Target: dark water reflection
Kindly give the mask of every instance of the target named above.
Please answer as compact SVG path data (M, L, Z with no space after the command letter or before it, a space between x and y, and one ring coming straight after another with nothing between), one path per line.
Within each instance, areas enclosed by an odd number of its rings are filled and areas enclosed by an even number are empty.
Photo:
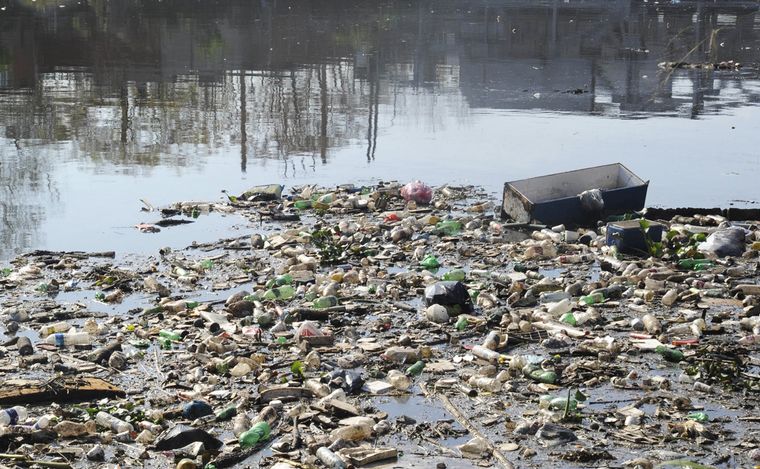
M725 115L760 102L760 82L756 65L760 58L760 31L757 2L731 1L648 2L608 0L566 1L233 1L94 1L0 0L0 235L0 259L22 249L50 244L50 226L53 213L74 220L92 201L72 195L71 184L93 183L93 198L105 197L95 187L108 187L113 203L133 198L129 187L142 180L167 187L150 193L172 201L168 189L180 187L187 167L228 179L233 172L296 178L308 173L325 183L346 177L332 157L346 148L369 164L358 177L385 177L382 150L412 120L421 123L420 139L454 144L461 137L447 132L451 124L481 126L474 113L547 113L565 120L578 115L635 120L659 115L689 120ZM747 65L739 71L661 70L657 64L665 61L716 62L734 59ZM442 155L441 180L453 172ZM187 191L188 197L208 197L209 190ZM130 218L105 217L112 226ZM533 174L545 172L542 162L531 168ZM336 165L328 172L318 172L323 163ZM748 151L751 164L758 152ZM227 186L214 182L213 191Z

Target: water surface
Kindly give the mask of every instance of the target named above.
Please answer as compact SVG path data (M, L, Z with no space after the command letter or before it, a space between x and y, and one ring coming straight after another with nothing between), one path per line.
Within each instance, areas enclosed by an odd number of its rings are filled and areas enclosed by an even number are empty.
M157 219L140 211L142 198L157 206L180 200L215 200L258 183L321 184L419 178L432 183L474 183L498 193L504 181L620 160L650 182L650 205L756 205L760 197L755 180L760 168L760 73L760 19L757 1L696 1L650 2L609 0L515 1L259 1L241 0L197 1L94 1L0 0L0 260L33 248L155 252L158 247L239 235L246 223L220 216L153 235L138 234L132 225ZM738 70L664 69L657 65L667 61L698 63L734 60L745 65Z

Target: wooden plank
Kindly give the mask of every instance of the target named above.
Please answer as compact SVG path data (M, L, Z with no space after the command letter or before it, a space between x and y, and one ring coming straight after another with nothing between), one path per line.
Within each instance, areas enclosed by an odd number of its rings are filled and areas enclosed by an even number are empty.
M9 405L39 403L51 401L60 402L77 402L108 397L126 397L125 392L107 381L94 377L61 377L46 381L15 379L5 381L0 392L0 405Z

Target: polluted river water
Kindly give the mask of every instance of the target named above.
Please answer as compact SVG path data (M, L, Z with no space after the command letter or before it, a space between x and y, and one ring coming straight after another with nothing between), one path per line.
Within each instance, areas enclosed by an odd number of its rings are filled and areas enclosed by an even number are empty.
M555 242L560 254L593 256L594 262L569 265L550 255L531 258L524 247L566 234L510 232L477 207L484 201L496 206L505 181L619 161L650 182L648 206L759 207L760 16L757 2L521 1L349 2L89 2L0 0L0 269L10 266L0 279L1 367L4 378L47 379L81 373L102 376L127 391L127 399L87 400L88 408L66 404L49 412L58 420L84 422L98 409L163 432L179 422L206 429L226 444L223 455L240 453L232 425L184 415L191 398L210 402L216 412L234 401L239 413L266 415L266 390L288 381L315 389L350 390L351 373L381 384L413 364L386 358L381 347L413 347L427 365L421 376L408 371L411 387L349 397L353 410L290 396L272 400L278 414L271 441L234 467L315 462L314 453L345 417L374 420L370 444L399 449L398 460L382 466L622 467L745 467L760 457L755 409L760 364L755 349L735 346L739 336L758 337L757 298L736 292L737 283L757 283L757 230L747 236L744 259L716 262L703 274L684 271L668 257L679 248L692 248L699 231L715 232L719 219L671 220L674 237L663 259L627 261L641 269L632 274L592 240L584 245ZM157 431L119 432L46 441L75 467L173 466L188 450L155 450ZM622 279L628 290L597 305L604 319L546 338L544 314L554 305L531 295L583 286L572 295L576 316L587 310L579 296ZM278 204L232 200L253 185L283 183L286 193L312 183L337 196L337 203L301 213L301 221L272 221ZM476 300L477 314L440 323L426 320L424 287L453 272L463 272ZM420 179L436 187L435 206L405 206L392 189L388 210L355 211L336 184L351 183L379 204L383 181ZM334 345L315 347L317 363L289 329L292 314L318 317L321 330L336 334ZM92 347L58 349L38 329L56 319L97 336ZM188 201L185 224L146 234L134 226L162 219L155 209ZM299 289L293 300L253 298L289 268ZM581 391L579 412L541 408L540 396ZM473 355L490 329L508 341L497 363ZM646 340L661 341L687 353L680 364L657 357ZM171 313L147 277L169 286L171 298L194 302ZM127 364L89 359L118 338ZM339 298L328 320L311 306L316 283L322 296ZM32 250L114 252L117 259L40 253L16 258ZM429 217L461 219L463 231L447 237ZM529 367L538 365L561 375L558 384L531 380ZM251 293L249 316L238 316L228 298ZM346 214L358 215L360 247L343 247L352 229ZM0 431L2 451L24 452L25 435L14 440ZM437 254L444 265L433 272L420 268L420 253ZM228 335L203 313L224 313L236 326ZM664 330L640 330L641 315L651 310ZM509 377L498 390L475 387L498 372ZM37 353L24 359L16 351L19 337L30 338ZM707 323L693 345L689 325L701 315ZM338 244L345 250L335 264L324 260ZM669 289L678 290L675 307L661 304ZM476 186L450 196L444 184ZM252 250L257 233L269 238L266 245ZM283 318L283 332L261 318ZM686 416L696 412L710 415L707 424ZM720 64L719 69L662 64ZM705 365L712 360L729 370L722 374ZM313 238L347 222L317 244ZM25 310L32 319L4 321ZM203 450L196 462L220 456ZM48 410L29 407L35 419ZM255 371L230 375L237 366ZM216 202L210 214L197 208Z

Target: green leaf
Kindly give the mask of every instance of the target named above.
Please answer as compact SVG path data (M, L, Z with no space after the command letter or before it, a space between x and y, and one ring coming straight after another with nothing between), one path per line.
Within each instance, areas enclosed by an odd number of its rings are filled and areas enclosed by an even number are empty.
M292 363L291 368L291 372L295 375L303 378L304 366L302 362L297 360Z

